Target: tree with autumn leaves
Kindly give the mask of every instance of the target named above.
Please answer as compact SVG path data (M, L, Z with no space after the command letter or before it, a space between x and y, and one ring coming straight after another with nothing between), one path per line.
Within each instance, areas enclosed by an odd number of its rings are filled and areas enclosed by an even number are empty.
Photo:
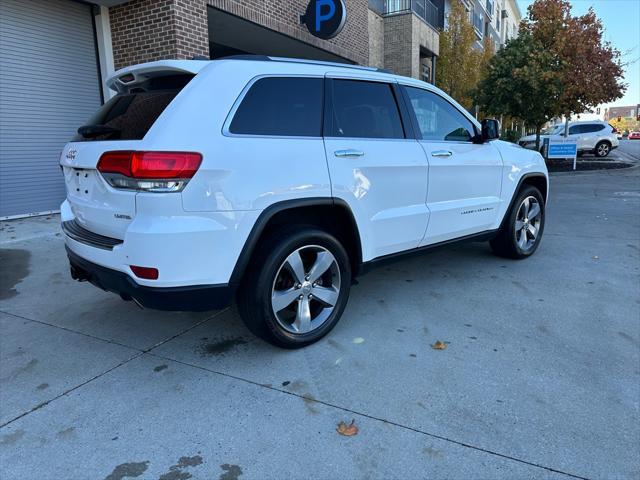
M494 51L493 44L489 39L485 39L483 52L472 48L477 38L474 29L469 20L468 14L460 0L453 0L447 18L447 27L440 33L439 46L438 72L435 84L455 99L468 111L474 106L472 94Z
M539 148L541 126L552 118L582 113L602 103L610 102L622 96L626 87L622 82L623 70L620 53L608 42L603 41L603 25L591 8L582 16L572 16L570 2L566 0L536 0L528 9L527 16L521 21L519 37L511 41L490 60L486 75L480 82L474 96L481 108L496 115L506 115L519 118L536 127L536 147Z

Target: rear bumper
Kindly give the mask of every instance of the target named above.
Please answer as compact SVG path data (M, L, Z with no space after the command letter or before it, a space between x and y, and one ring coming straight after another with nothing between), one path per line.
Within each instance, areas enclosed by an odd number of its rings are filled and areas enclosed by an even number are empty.
M205 311L223 308L229 304L234 294L234 288L228 284L212 285L203 285L172 287L150 287L137 284L130 276L122 272L104 267L91 262L79 256L66 247L69 259L72 278L81 281L88 281L92 284L104 290L118 294L125 300L134 300L143 307L160 310L175 311Z

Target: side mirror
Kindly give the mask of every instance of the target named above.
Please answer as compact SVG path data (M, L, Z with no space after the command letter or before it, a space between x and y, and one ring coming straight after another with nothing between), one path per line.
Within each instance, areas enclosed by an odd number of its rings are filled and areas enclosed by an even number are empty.
M481 138L482 142L485 142L497 139L500 137L500 122L495 119L486 119L481 122Z

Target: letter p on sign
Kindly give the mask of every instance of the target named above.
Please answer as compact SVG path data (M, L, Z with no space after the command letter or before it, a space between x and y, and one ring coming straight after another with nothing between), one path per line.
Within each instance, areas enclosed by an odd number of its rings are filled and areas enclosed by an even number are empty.
M316 32L320 32L322 22L330 20L334 16L336 8L333 0L318 0L316 4L316 22L315 26Z

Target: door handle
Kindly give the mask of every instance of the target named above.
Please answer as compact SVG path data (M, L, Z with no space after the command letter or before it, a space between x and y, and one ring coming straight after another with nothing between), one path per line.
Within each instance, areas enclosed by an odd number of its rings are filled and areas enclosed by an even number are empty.
M361 151L353 149L347 149L345 150L338 150L334 152L334 156L341 158L356 157L360 157L365 155L363 151Z
M434 157L448 157L452 156L452 152L447 150L439 150L435 151L432 151L431 154Z

